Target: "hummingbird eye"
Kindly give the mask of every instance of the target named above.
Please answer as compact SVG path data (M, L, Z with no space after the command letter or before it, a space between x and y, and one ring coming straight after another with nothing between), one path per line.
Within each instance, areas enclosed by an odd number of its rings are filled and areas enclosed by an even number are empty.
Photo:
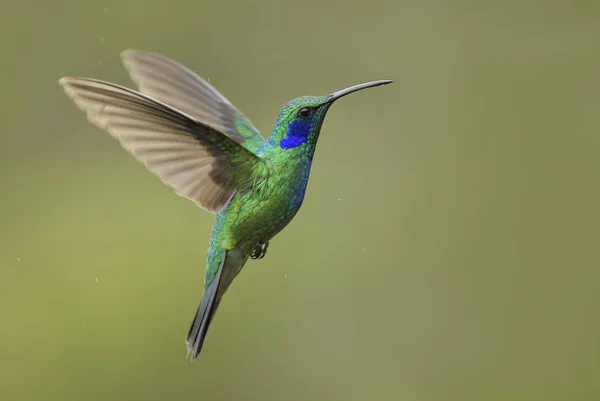
M306 118L310 116L312 112L312 109L307 107L304 107L298 111L297 115L302 118Z

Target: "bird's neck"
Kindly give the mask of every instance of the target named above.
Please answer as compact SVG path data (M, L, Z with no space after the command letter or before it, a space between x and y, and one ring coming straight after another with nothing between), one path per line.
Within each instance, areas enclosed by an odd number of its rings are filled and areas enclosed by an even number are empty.
M282 148L279 144L275 143L267 142L257 151L257 155L272 162L276 166L284 167L289 165L289 167L309 164L311 163L314 155L315 147L307 143L291 149Z
M312 149L307 147L303 151L300 147L293 149L282 149L279 145L275 145L267 143L259 150L258 155L270 165L273 173L268 179L270 188L278 188L275 192L279 194L280 198L285 200L284 207L289 212L294 212L290 215L290 219L299 210L302 204L308 183L312 164L312 157L314 153L314 146Z
M307 181L311 166L315 148L306 144L297 147L293 149L283 149L277 144L267 142L264 146L260 148L257 154L270 165L276 175L288 182L303 181Z

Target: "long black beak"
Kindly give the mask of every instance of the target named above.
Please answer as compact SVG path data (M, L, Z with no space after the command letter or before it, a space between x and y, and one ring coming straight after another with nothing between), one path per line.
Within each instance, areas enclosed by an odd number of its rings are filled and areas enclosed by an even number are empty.
M329 95L328 103L331 103L340 98L351 93L364 89L389 84L395 82L392 80L378 80L349 87L333 93Z

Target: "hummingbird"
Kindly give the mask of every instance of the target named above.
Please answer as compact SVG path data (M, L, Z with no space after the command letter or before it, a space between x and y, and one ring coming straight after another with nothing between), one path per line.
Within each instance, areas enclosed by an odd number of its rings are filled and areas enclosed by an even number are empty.
M285 104L279 114L269 137L265 140L253 123L208 82L183 65L159 54L135 50L125 50L121 55L123 63L138 91L97 79L73 77L62 77L59 82L65 92L86 115L89 121L118 140L122 147L178 194L192 201L201 208L216 215L209 243L203 294L186 339L188 355L193 361L200 354L210 324L223 296L248 259L260 259L265 256L271 239L290 223L303 203L318 138L327 112L333 103L344 96L363 89L389 84L392 80L381 80L355 85L328 95L299 97Z

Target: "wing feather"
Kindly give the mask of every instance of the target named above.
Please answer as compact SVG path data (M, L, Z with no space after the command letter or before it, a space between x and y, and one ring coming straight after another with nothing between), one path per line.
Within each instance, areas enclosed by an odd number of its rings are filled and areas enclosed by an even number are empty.
M126 50L121 55L125 67L129 73L131 78L138 86L140 92L169 105L187 114L196 120L222 132L254 153L266 142L248 118L230 103L227 99L205 80L186 67L168 58L157 54L133 50Z
M59 81L66 93L87 116L90 121L116 138L125 149L180 195L188 198L204 209L214 213L220 212L239 188L250 184L253 166L262 162L256 155L244 148L238 143L212 127L198 121L186 113L151 97L112 83L92 79L65 77Z

